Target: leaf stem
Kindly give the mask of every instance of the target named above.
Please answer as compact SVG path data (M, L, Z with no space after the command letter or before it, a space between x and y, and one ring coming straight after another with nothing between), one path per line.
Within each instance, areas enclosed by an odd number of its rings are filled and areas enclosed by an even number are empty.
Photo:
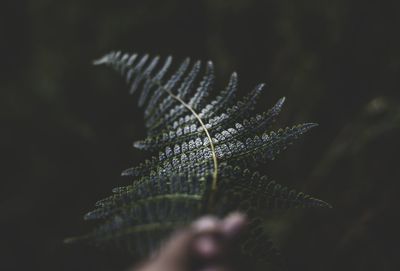
M198 121L203 129L207 137L210 144L210 146L212 157L214 169L212 177L211 193L210 194L208 205L209 210L211 210L214 202L215 192L217 191L218 173L218 162L214 144L210 134L203 121L201 118L195 111L191 106L184 101L178 96L174 94L168 89L163 86L160 81L156 80L158 81L153 82L156 83L158 87L162 89L168 93L172 98L176 100L180 103L192 113ZM153 79L149 76L147 76L148 80L149 80Z

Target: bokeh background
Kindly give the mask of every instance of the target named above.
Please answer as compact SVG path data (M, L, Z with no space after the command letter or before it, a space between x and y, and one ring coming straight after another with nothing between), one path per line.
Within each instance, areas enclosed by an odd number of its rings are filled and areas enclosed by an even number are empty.
M218 86L223 87L232 71L239 72L241 94L248 92L256 83L266 82L268 86L257 109L265 110L283 95L288 99L280 120L282 126L304 121L317 122L321 125L266 167L267 173L281 182L326 200L335 207L331 210L298 210L269 214L268 229L287 260L289 270L399 270L398 259L399 243L397 221L399 202L400 72L399 1L323 0L297 1L217 0L195 1L181 0L61 1L39 0L2 1L0 21L0 103L2 174L0 186L0 270L125 270L131 261L126 255L80 246L69 247L62 244L63 238L88 231L93 225L82 221L82 215L92 207L95 201L109 194L112 187L129 183L127 179L119 178L120 171L141 160L144 154L130 146L144 135L141 113L119 77L105 68L91 66L92 60L114 49L165 56L172 54L178 61L187 56L197 59L215 61L218 77Z

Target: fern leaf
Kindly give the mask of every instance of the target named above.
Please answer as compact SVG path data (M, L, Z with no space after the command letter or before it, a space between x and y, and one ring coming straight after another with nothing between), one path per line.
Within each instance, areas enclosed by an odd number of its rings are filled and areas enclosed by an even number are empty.
M147 126L153 130L160 129L159 127L164 125L164 117L168 111L177 101L170 96L167 96L159 105L157 109L153 114L147 121ZM193 88L192 86L200 70L201 65L199 61L193 65L191 70L188 75L184 78L182 83L177 91L177 95L184 100L189 93Z
M240 125L247 126L250 124L255 125L252 131L257 131L268 128L273 122L279 113L284 102L285 98L281 98L268 112L256 116L249 119L244 119L253 108L258 96L263 88L264 86L260 85L255 88L251 95L246 96L242 101L240 101L235 105L229 108L224 112L217 116L208 120L205 125L211 136L225 128L234 125L236 121L243 121ZM194 140L204 134L204 128L194 122L190 125L187 124L179 126L175 121L174 127L157 134L150 136L143 140L134 142L134 147L141 149L152 151L162 148L168 145L179 144L185 141Z
M242 238L241 245L242 251L244 256L251 260L247 260L254 265L260 264L264 266L266 265L269 268L266 270L286 270L286 265L280 251L274 245L269 236L265 231L263 227L263 222L261 218L257 217L251 220L249 224L249 228L245 234Z
M175 87L180 81L184 75L190 63L190 58L186 58L182 63L179 68L171 77L166 83L164 86L160 85L160 81L149 80L149 81L158 86L149 100L148 106L146 108L144 112L145 112L145 118L146 120L150 118L151 117L153 113L161 103L166 103L166 101L160 101L160 99L164 96L167 101L172 100L172 98L165 93L162 89L163 88L171 90L173 90ZM146 127L147 127L151 126L146 122Z
M141 108L142 107L148 98L148 96L151 90L154 86L154 84L151 80L147 80L143 87L143 90L140 96L138 104ZM161 81L167 72L169 68L172 63L172 58L170 55L166 60L164 64L157 74L153 77L153 80L158 82Z
M191 65L188 58L180 64L175 72L171 72L172 57L167 57L161 66L159 56L151 58L147 55L142 56L111 52L93 63L110 66L125 78L131 94L141 89L137 104L143 108L148 137L133 144L137 148L158 153L149 159L122 172L122 175L133 179L130 185L114 188L111 195L97 202L94 210L89 212L83 217L87 220L97 220L100 224L90 233L79 237L67 239L66 242L84 240L97 244L115 243L136 255L145 256L159 245L171 231L190 222L197 217L206 213L222 216L233 210L240 210L248 215L252 221L250 229L242 241L243 254L252 257L265 259L272 263L279 263L279 252L273 247L259 220L268 210L307 207L331 208L329 204L323 201L281 185L249 169L259 164L272 160L296 140L300 136L317 125L312 123L306 123L276 130L270 128L281 111L285 98L279 99L271 109L262 113L254 113L254 106L263 89L264 84L259 84L247 95L235 103L235 96L238 86L237 74L233 73L226 88L221 91L210 102L209 97L215 80L213 62L207 62L203 77L200 60Z

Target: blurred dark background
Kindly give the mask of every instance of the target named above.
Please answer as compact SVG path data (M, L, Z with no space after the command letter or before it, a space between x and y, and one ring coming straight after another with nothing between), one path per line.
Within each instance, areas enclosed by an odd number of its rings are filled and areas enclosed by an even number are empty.
M109 194L112 187L129 183L127 179L119 178L120 171L141 160L144 154L133 149L130 144L144 135L141 113L136 104L136 97L129 96L122 80L109 69L92 67L92 60L113 49L166 56L171 53L178 60L190 55L193 59L213 60L216 65L220 86L224 86L231 71L239 72L241 93L248 92L257 82L266 82L268 86L257 109L265 110L283 95L288 99L280 121L281 126L304 121L319 122L319 126L267 167L268 173L282 183L307 192L333 204L333 210L301 210L272 214L267 226L288 262L289 270L398 270L398 228L396 221L399 205L399 192L400 78L399 1L324 0L296 1L219 0L197 1L180 0L80 1L21 0L2 2L0 21L0 102L2 173L0 185L0 270L124 270L130 263L128 256L87 247L62 245L63 238L88 231L93 225L82 220L82 214L91 209L95 201Z

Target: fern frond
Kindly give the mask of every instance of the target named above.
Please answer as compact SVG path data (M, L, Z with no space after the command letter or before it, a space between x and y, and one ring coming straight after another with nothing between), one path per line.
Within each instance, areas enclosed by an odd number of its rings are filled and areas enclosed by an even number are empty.
M266 112L254 116L247 119L245 118L249 105L244 102L239 102L242 106L237 105L227 109L225 112L218 116L210 119L205 125L211 135L214 136L218 133L226 133L237 134L238 137L243 135L261 131L269 128L279 114L283 105L285 98L281 98L271 109ZM134 143L134 147L149 151L154 151L164 148L169 145L174 145L183 143L185 141L195 140L204 134L203 128L193 123L191 126L187 125L169 130L156 135L150 136L143 140L137 141ZM243 127L239 132L235 130L234 126ZM233 128L224 128L230 126Z
M113 189L113 195L109 197L97 202L96 205L98 208L88 213L83 217L87 220L98 219L105 219L112 215L116 214L122 210L131 208L132 206L139 205L146 201L155 201L167 199L173 200L176 198L200 200L203 194L206 190L207 178L203 178L199 179L196 177L187 178L186 176L173 175L170 179L162 176L155 176L148 178L143 178L132 185L124 187L120 187L117 189Z
M147 55L142 56L111 52L93 63L97 65L103 64L110 66L125 78L131 94L141 89L138 100L138 105L144 108L145 125L147 129L147 137L134 143L134 147L158 154L140 164L123 171L121 175L133 178L131 185L114 188L112 195L97 202L95 209L84 216L85 220L97 220L101 223L92 233L66 241L85 240L96 244L117 243L127 248L136 255L143 255L156 248L172 230L189 223L197 217L206 213L222 216L233 210L240 210L248 215L254 223L242 243L243 254L254 257L266 259L270 262L278 262L279 254L272 246L258 221L268 210L305 207L315 207L330 208L329 204L313 197L278 184L269 178L251 170L258 164L272 160L296 140L300 136L317 125L312 123L306 123L272 131L271 126L281 111L285 98L280 98L271 109L262 113L254 113L254 106L263 89L264 84L260 84L238 102L234 102L238 86L237 73L232 73L226 88L222 90L210 102L209 97L215 80L213 63L209 61L206 65L204 75L201 75L201 62L197 61L192 64L189 59L185 59L174 72L169 71L172 65L172 57L167 57L163 64L158 56L151 58Z
M233 164L253 166L258 163L264 162L267 160L274 160L278 154L292 144L294 140L316 125L312 123L306 123L276 131L266 132L262 134L244 138L240 140L237 135L243 135L246 128L240 124L236 124L235 128L218 133L213 138L217 159L222 162L227 162ZM189 165L196 168L208 163L210 160L211 151L209 146L209 142L207 138L195 138L197 139L185 142L180 145L171 146L167 146L164 151L159 154L158 158L154 157L137 166L127 169L121 175L134 177L149 174L152 170L158 174L163 174L163 172L168 171L172 174L178 174Z
M329 204L321 200L282 185L264 175L262 177L258 171L253 172L248 169L243 169L239 167L226 166L221 171L220 187L217 205L218 213L222 215L235 210L240 210L248 214L256 214L261 215L270 210L293 208L332 208Z
M263 220L259 217L255 217L249 222L248 229L241 239L242 239L241 246L243 255L248 258L250 258L253 265L261 264L268 267L267 271L268 270L286 270L286 265L284 260L281 254L280 250L275 247L269 236L264 229L263 224Z
M149 129L157 131L166 124L164 122L164 117L173 105L177 105L177 100L170 96L166 96L164 100L158 104L158 107L153 111L151 115L147 120L146 124ZM198 60L193 66L189 73L183 80L176 94L180 99L185 100L186 96L189 94L189 90L193 90L192 86L200 70L200 63Z
M150 80L147 80L143 87L143 90L140 96L138 103L139 106L142 107L148 98L148 96L151 90L154 86L151 82ZM170 55L166 60L164 64L157 74L153 77L155 81L161 81L167 72L169 68L172 63L172 58Z

